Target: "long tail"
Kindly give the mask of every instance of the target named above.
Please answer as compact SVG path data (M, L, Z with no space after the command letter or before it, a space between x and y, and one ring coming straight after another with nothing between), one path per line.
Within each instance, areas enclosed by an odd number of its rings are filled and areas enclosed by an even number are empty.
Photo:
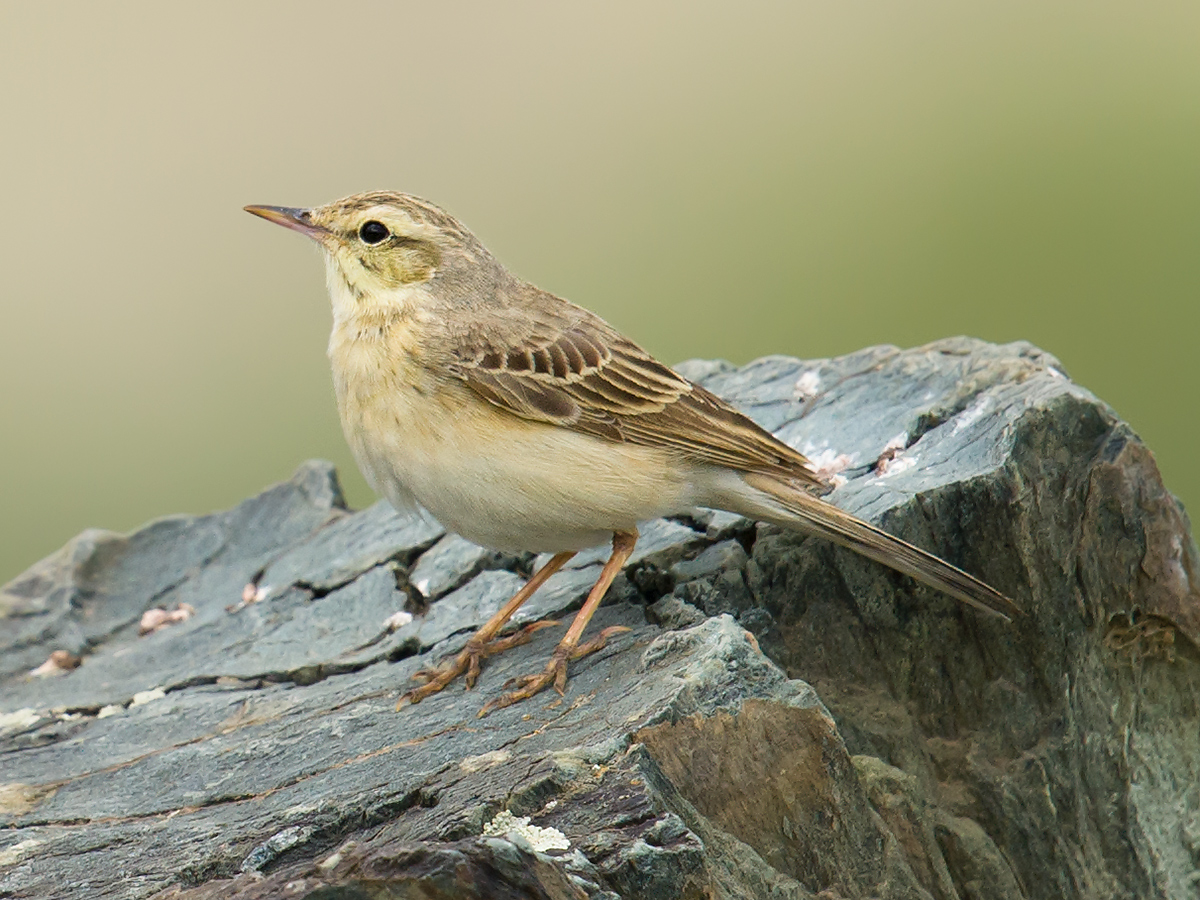
M823 537L897 571L907 574L972 606L1008 620L1023 611L1012 600L982 581L934 555L894 536L826 502L767 475L748 473L742 476L745 483L758 494L754 498L741 495L737 510L731 504L724 507L738 513Z

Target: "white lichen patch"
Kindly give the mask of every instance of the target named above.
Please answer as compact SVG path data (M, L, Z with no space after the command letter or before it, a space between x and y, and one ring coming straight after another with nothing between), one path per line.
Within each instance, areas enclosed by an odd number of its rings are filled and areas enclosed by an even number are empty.
M901 472L913 467L916 463L915 456L909 457L904 457L904 451L908 444L908 436L906 432L901 432L886 443L879 456L874 467L875 474L880 477Z
M812 470L823 480L836 488L846 483L847 479L840 473L854 464L853 456L844 453L840 453L827 446L817 449L810 443L807 443L801 451L808 459Z
M554 828L544 828L530 824L530 817L515 817L508 810L503 810L484 826L483 835L490 836L505 836L511 834L518 835L528 842L535 851L544 852L548 850L569 850L570 842L562 832Z
M323 872L329 871L337 866L348 852L357 846L357 841L351 840L341 845L336 851L318 864L317 868Z
M898 474L913 468L918 464L915 455L900 455L887 459L882 457L875 470L880 477L885 477Z
M119 713L123 711L124 707L118 704L110 704L101 708L97 714L97 718L100 719L106 718Z
M1192 593L1190 581L1184 559L1183 535L1176 534L1170 537L1169 547L1161 560L1163 581L1167 582L1166 587L1179 598L1189 597Z
M41 715L31 708L22 708L10 713L0 714L0 730L21 729L31 726L40 720Z
M816 371L811 370L802 374L795 383L794 390L794 396L797 401L804 401L810 399L816 396L818 392L820 384L820 376Z
M239 602L225 608L227 612L235 612L239 611L247 606L263 602L267 599L272 590L272 585L260 585L254 582L249 582L243 588Z
M465 773L472 773L496 766L509 760L511 756L511 751L501 749L478 755L465 758L458 764Z
M840 453L823 442L819 447L810 441L806 441L803 446L797 448L809 461L812 468L820 474L828 476L835 474L852 465L854 461L851 455Z
M409 624L413 621L412 613L402 610L394 613L385 620L383 624L383 630L389 633L393 632Z
M0 851L0 867L15 865L42 843L40 840L30 838L21 841Z
M165 691L159 687L135 693L129 707L135 707L149 703L166 696Z
M990 397L982 395L964 411L955 417L952 435L957 435L964 429L972 425L984 416L991 404Z

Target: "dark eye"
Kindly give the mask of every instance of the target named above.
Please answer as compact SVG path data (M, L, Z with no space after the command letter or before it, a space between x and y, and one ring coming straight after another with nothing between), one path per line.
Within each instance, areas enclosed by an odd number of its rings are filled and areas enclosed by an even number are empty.
M389 237L390 233L387 227L379 221L371 220L365 223L360 227L359 236L364 243L371 245L377 244Z

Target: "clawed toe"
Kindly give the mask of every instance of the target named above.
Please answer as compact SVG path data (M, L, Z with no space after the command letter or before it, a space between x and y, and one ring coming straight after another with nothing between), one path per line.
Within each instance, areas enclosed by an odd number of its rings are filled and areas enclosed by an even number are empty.
M419 703L424 698L443 689L460 675L464 675L466 689L473 688L481 671L481 660L528 642L537 631L559 624L554 620L539 620L525 626L511 635L486 641L480 641L473 637L453 660L439 667L422 667L411 676L422 684L399 697L396 707L397 711L406 705Z
M544 628L557 626L559 621L547 619L536 621L525 626L513 633L504 637L494 639L480 647L480 658L485 658L523 644L528 643L536 632Z
M578 646L571 652L569 659L573 661L602 649L606 644L609 637L615 634L631 631L628 626L611 626L602 630L598 636Z
M613 626L603 629L600 634L588 642L572 647L564 643L556 649L545 669L539 673L511 679L505 684L505 688L516 688L485 704L478 714L479 719L497 709L502 709L534 696L552 684L559 695L564 695L568 677L568 661L577 659L601 649L612 635L629 631L627 626Z
M435 667L424 667L412 674L411 679L419 682L423 684L433 680L442 674L442 670Z
M419 703L424 698L443 689L463 672L467 672L466 682L468 688L472 687L479 670L479 649L468 642L467 647L448 663L440 667L424 667L413 674L412 679L423 682L421 686L402 694L396 705L397 712L406 705Z
M476 716L481 719L493 710L505 708L523 700L533 697L553 682L556 689L560 695L564 692L567 679L566 666L566 659L555 656L543 672L534 675L522 676L514 681L518 688L486 703Z
M462 672L466 665L466 660L456 659L452 664L442 669L424 669L415 674L412 678L424 681L421 686L404 693L397 702L396 708L397 712L405 705L418 703L427 696L441 690Z

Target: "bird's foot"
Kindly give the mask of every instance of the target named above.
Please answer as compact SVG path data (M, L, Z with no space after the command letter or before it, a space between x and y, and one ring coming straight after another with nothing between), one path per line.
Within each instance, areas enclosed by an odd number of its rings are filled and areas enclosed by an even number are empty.
M411 676L426 683L403 694L397 703L397 711L407 704L416 704L426 697L443 689L461 674L465 673L465 683L467 690L473 687L480 673L482 660L529 641L538 630L559 624L554 620L538 620L507 636L488 640L480 640L477 635L469 639L463 650L451 660L438 667L424 667Z
M573 647L560 642L543 671L533 675L524 676L510 681L509 685L515 684L517 688L485 704L478 714L479 719L494 710L504 708L536 695L552 683L559 696L564 694L567 681L567 666L569 661L578 659L603 648L611 635L632 630L625 626L612 626L602 630L599 635L589 641Z

